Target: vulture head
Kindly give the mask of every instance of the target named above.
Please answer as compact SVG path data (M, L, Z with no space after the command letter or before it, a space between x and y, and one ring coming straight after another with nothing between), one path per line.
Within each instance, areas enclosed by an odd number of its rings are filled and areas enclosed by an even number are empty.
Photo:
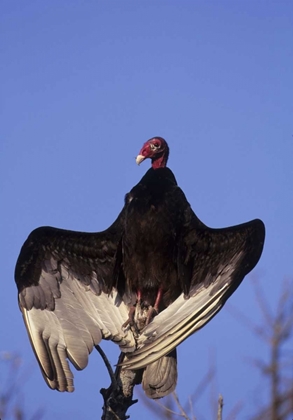
M161 168L166 166L169 154L169 148L167 142L161 137L153 137L146 142L141 149L136 159L136 163L139 164L146 159L149 158L151 159L153 169Z

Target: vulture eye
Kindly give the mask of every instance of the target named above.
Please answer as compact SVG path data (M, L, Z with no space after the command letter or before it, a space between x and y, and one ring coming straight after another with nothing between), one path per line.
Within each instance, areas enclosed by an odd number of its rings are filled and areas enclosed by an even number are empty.
M155 150L159 148L160 148L160 143L151 143L150 146L151 150Z

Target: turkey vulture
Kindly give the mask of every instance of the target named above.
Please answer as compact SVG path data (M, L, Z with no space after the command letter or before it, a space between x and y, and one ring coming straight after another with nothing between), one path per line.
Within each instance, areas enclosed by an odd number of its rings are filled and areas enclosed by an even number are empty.
M148 157L153 164L140 181L125 197L125 205L115 222L107 230L96 233L85 233L46 227L38 228L31 233L21 249L15 271L19 305L31 343L46 383L53 389L70 392L74 391L73 376L67 359L79 370L85 368L88 362L88 355L102 339L113 340L127 356L122 365L126 368L138 370L146 394L151 398L161 398L174 390L177 378L176 346L209 321L222 307L244 278L256 265L262 253L265 231L263 221L255 220L237 226L221 229L212 229L203 224L194 213L170 169L166 167L169 151L166 141L160 137L154 137L145 143L136 159L138 164Z

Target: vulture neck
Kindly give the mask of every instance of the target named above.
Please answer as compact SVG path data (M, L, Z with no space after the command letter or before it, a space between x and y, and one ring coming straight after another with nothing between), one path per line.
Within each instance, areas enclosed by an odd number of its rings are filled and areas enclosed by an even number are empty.
M156 157L156 159L152 159L152 168L154 169L165 168L167 164L168 156L164 154L160 155L162 156Z

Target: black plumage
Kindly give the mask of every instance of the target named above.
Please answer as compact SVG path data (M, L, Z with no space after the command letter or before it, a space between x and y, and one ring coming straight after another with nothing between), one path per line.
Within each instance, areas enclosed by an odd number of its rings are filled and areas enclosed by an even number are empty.
M161 137L156 137L145 143L137 159L138 164L146 158L152 158L152 166L137 185L126 195L124 208L114 223L107 230L97 233L82 233L46 227L39 228L32 232L23 246L16 266L15 277L19 293L19 303L30 339L44 377L50 387L62 391L74 391L73 378L67 359L79 370L86 366L89 354L102 338L114 340L127 355L124 367L131 369L143 369L142 383L147 395L152 398L160 398L175 389L177 379L176 346L211 319L216 314L239 285L246 274L252 270L260 258L264 242L264 225L259 219L241 225L223 229L210 229L196 217L170 169L166 167L169 151L167 143Z

